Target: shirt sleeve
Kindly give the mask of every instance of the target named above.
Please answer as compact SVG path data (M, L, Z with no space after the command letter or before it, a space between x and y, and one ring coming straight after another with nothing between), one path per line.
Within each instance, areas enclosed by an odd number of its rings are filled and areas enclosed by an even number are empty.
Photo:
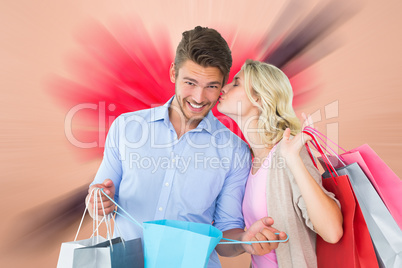
M323 187L322 182L322 177L318 169L314 166L313 162L308 153L306 149L306 148L303 147L300 153L300 156L306 168L311 175L321 188L325 194L335 201L340 208L340 204L333 193L328 191ZM296 199L296 201L297 205L301 211L306 224L311 230L315 231L312 223L308 215L308 214L305 202L300 192L301 191L296 191L299 193Z
M116 190L115 197L116 203L118 200L119 187L122 175L122 164L119 149L119 128L121 123L123 121L120 115L112 124L110 128L106 138L104 150L103 159L95 177L91 185L103 183L104 179L110 179L113 181Z
M235 151L232 159L231 168L226 178L221 191L217 198L215 214L214 215L214 226L223 232L224 231L236 228L244 229L245 225L242 210L242 203L244 195L246 182L250 171L251 163L251 157L249 148L245 145L240 149Z

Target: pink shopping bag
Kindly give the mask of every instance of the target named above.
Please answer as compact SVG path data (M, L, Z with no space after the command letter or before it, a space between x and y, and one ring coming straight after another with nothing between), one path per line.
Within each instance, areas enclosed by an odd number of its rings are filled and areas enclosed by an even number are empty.
M401 204L402 188L402 181L386 164L375 152L369 145L365 144L357 148L349 151L340 155L346 164L350 164L357 162L371 182L400 228L402 229L402 208Z

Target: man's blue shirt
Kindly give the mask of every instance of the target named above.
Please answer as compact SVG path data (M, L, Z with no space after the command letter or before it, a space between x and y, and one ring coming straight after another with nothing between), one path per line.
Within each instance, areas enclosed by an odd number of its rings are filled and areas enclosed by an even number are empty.
M196 128L186 133L179 139L169 119L168 108L173 100L173 96L165 105L150 109L123 114L114 121L109 131L105 144L104 157L93 183L101 183L108 178L112 180L116 188L115 200L133 217L140 222L162 219L179 220L212 224L222 231L236 228L244 229L244 222L241 208L246 181L249 173L251 162L249 149L246 143L228 129L210 112L199 124ZM136 225L117 215L116 222L124 239L132 239L142 236L142 230ZM218 261L215 251L210 260Z

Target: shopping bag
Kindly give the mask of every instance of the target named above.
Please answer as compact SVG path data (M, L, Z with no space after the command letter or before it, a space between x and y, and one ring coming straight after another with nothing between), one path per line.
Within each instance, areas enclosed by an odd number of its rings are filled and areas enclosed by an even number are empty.
M144 238L144 249L145 267L149 268L154 267L206 267L211 253L222 238L222 232L218 229L210 225L198 223L170 220L160 220L144 222L143 226Z
M144 268L144 262L141 239L139 238L131 240L127 240L123 241L120 237L91 246L78 248L74 250L73 264L73 268L80 268L84 267L89 268L124 268L128 267L137 268Z
M333 193L340 203L343 217L343 237L335 244L326 243L320 236L317 236L316 244L317 264L319 268L358 267L378 267L375 253L367 226L360 207L357 201L349 180L349 176L337 174L334 168L329 160L324 166L331 171L328 176L323 175L322 184L325 189ZM313 143L320 153L324 155L319 143L313 134ZM314 158L312 157L313 163Z
M165 220L148 221L141 224L136 220L112 199L102 191L119 209L121 212L114 211L117 214L142 228L143 232L144 263L146 268L163 267L187 268L188 267L207 267L210 256L217 244L234 244L273 243L287 242L289 237L283 240L255 241L240 241L222 238L223 234L219 229L209 224L163 219ZM221 239L228 240L225 242L220 242ZM279 235L279 233L274 234Z
M370 234L377 254L377 258L381 267L394 268L398 268L402 267L402 230L401 230L385 205L371 183L357 163L355 163L336 169L339 175L348 175L353 189L355 193L360 206Z
M344 153L340 155L346 164L350 164L357 162L372 184L395 220L401 230L402 228L402 203L401 199L402 193L402 181L386 164L375 152L369 145L365 144L357 148Z
M363 217L362 212L351 187L348 176L344 175L335 178L337 184L330 178L323 179L323 185L326 190L333 192L340 203L343 217L343 237L335 244L331 244L324 241L321 237L317 236L316 248L317 254L317 261L318 267L328 268L349 267L378 267L374 250L366 223Z
M106 215L99 220L96 216L93 220L93 232L91 238L77 241L77 238L79 233L85 216L88 209L88 204L87 204L82 217L80 224L73 242L67 242L62 244L57 267L60 268L85 267L102 267L106 264L106 267L143 267L143 255L141 239L137 239L125 241L120 238L111 239L111 215ZM88 201L93 195L94 199L94 203L97 204L97 199L102 197L100 189L93 189L90 194ZM108 239L99 236L99 228L102 223L106 224L107 235ZM98 209L97 205L94 208L93 215L95 215ZM103 211L104 211L103 202L101 202Z
M330 177L332 171L328 169L328 162L336 162L339 167L335 171L341 175L348 175L353 189L360 206L376 251L378 262L381 267L402 267L402 232L399 227L372 184L357 162L346 165L344 157L338 155L328 146L329 150L334 154L330 157L338 159L335 161L330 160L330 158L323 154L321 161L327 172L323 177ZM363 162L360 158L360 163L364 164L368 162L370 165L375 166L375 162L367 156L367 162ZM358 159L359 154L354 154L353 158ZM326 137L317 131L313 130L311 131L317 133L322 136ZM362 148L368 149L367 145ZM350 156L349 161L352 161ZM380 176L382 174L376 173Z
M88 239L76 241L62 243L59 255L57 266L57 268L71 268L73 264L73 259L74 251L77 247L78 248L95 245L97 243L106 241L106 239L100 236L98 237L93 237Z
M99 235L98 228L100 224L107 219L104 217L99 223L99 219L93 219L93 232L91 238L77 241L78 236L85 216L88 209L88 205L87 203L78 229L75 237L74 241L62 243L59 255L58 263L57 264L57 268L72 268L73 264L73 258L75 249L83 247L90 246L106 241L106 239ZM96 201L98 197L94 190L90 192L89 200L93 195ZM97 210L97 207L93 207L94 211Z
M402 194L402 181L375 152L368 144L365 144L349 151L347 151L326 137L321 133L313 128L307 127L306 130L314 132L332 152L332 156L331 160L336 168L357 162L358 164L372 184L398 225L401 230L402 228L402 208L400 198ZM339 156L334 151L321 137L323 137L337 147L344 152Z

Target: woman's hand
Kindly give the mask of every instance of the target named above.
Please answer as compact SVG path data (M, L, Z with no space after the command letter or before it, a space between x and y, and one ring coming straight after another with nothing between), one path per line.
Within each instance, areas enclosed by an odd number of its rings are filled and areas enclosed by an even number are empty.
M250 227L242 236L241 241L265 241L282 240L286 240L287 234L283 232L280 232L271 226L273 223L273 219L269 217L265 217L257 221L252 225ZM272 243L254 243L250 245L246 244L242 244L244 250L250 254L257 255L261 256L269 253L274 250L279 246L279 242L274 242ZM274 234L279 232L279 235Z
M283 232L280 232L271 226L274 222L272 218L268 217L265 217L255 222L246 232L242 229L238 228L227 230L223 232L223 237L236 240L243 241L263 241L284 240L287 238L287 234ZM261 243L243 244L221 245L217 245L216 250L220 256L229 257L233 257L246 252L250 254L257 255L263 255L267 254L279 246L279 242L274 242L270 243ZM279 232L279 235L275 234Z
M291 131L288 127L283 134L283 139L281 145L281 153L284 158L288 161L292 161L299 156L300 151L305 144L307 142L312 139L309 135L302 133L300 133L295 136L291 139L290 138Z
M312 139L309 135L301 133L297 134L293 139L290 139L291 130L288 128L284 131L283 140L281 147L281 152L283 156L284 156L286 160L290 161L297 157L298 157L299 154L301 149L304 145L307 142ZM304 120L302 128L302 130L306 127L308 126L312 128L314 128L314 123L311 116L309 114L308 117L305 113L301 113Z

